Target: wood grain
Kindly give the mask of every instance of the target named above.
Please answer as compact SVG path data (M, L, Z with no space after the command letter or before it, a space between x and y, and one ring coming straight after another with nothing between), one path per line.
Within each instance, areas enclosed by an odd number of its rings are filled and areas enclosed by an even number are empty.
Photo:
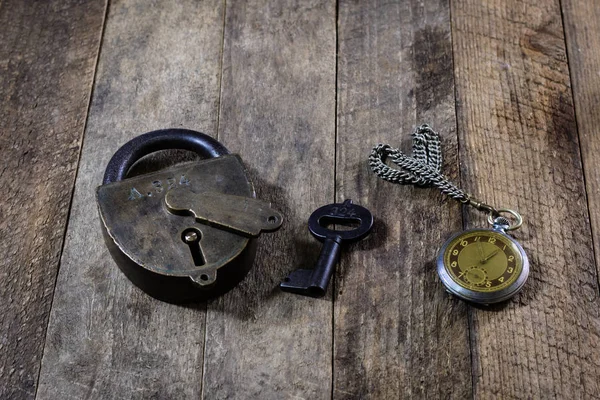
M106 9L106 1L23 2L0 0L0 187L6 195L0 203L0 399L43 398L408 398L600 398L600 328L596 253L600 250L599 171L596 165L600 55L600 12L591 1L575 0L438 0L381 2L335 1L227 1L171 1L111 0L87 125L86 116ZM261 238L256 265L245 281L232 292L206 306L179 307L155 301L133 287L113 263L102 241L93 192L111 155L123 142L145 131L169 126L196 129L216 136L245 160L260 195L286 214L283 230ZM452 232L461 229L461 207L433 190L397 186L376 179L365 162L372 145L382 141L409 150L412 129L425 121L442 133L446 175L487 202L520 210L526 225L515 233L530 256L533 272L523 292L512 302L488 309L472 308L446 295L435 273L434 260L438 246ZM320 301L278 292L278 281L293 269L312 266L321 247L306 230L307 217L320 205L347 198L370 208L377 220L370 238L345 250L329 295ZM137 169L156 168L190 155L172 152ZM486 225L480 214L465 210L465 228ZM84 127L85 137L66 238L65 232Z
M259 198L270 202L284 214L284 224L280 232L262 235L254 268L241 284L225 296L208 305L204 384L204 398L245 398L268 399L295 398L325 399L331 397L331 350L332 332L331 297L313 299L278 291L278 283L291 271L298 268L311 268L320 250L320 244L310 236L307 227L308 216L318 207L333 202L334 196L335 105L335 1L289 0L277 2L255 0L246 2L227 2L219 139L233 151L240 153L252 176Z
M571 80L573 88L574 102L587 191L588 206L590 214L593 242L595 251L596 267L600 270L598 262L600 258L600 167L597 162L597 156L600 152L600 139L596 133L600 123L600 115L597 111L597 106L600 102L600 8L594 3L578 0L562 0L562 6Z
M429 0L422 2L363 2L341 1L339 7L338 119L337 200L350 198L370 209L376 217L374 230L369 238L346 251L337 275L335 298L335 317L334 398L468 398L471 393L471 380L467 312L465 304L447 294L437 277L435 260L439 246L453 232L461 229L460 205L440 194L437 190L395 185L377 178L369 169L367 159L372 147L378 143L389 143L410 151L411 134L417 125L428 123L441 133L445 160L444 173L459 183L449 6L447 1Z
M35 395L46 330L67 220L93 78L105 11L105 1L54 1L42 2L2 1L0 6L0 157L3 166L0 175L0 190L3 194L0 209L0 302L0 399L32 399Z
M475 396L481 398L599 398L600 323L598 289L579 148L559 1L454 0L452 9L460 147L464 187L491 204L515 208L525 216L526 224L515 235L523 244L530 258L532 271L527 285L518 297L505 305L489 310L472 309L472 330ZM478 226L484 222L471 212L466 219L468 227Z
M132 285L113 262L103 242L95 203L95 187L101 183L105 166L117 148L131 138L147 131L167 127L183 127L216 134L223 18L223 1L154 1L129 0L111 3L109 10L76 186L66 242L53 305L42 366L38 399L99 398L103 399L180 398L198 398L201 392L201 383L205 313L204 306L180 307L154 300Z

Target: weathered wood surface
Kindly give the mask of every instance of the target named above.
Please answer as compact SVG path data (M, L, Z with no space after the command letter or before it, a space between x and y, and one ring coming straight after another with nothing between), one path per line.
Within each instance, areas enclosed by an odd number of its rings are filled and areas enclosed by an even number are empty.
M105 2L4 2L0 2L0 104L2 172L0 291L0 398L12 398L97 398L579 398L600 398L599 288L593 249L600 250L599 175L595 161L598 89L600 14L593 2L565 0L292 1L111 1L104 29ZM123 142L143 132L169 126L196 129L215 136L245 160L260 197L271 202L287 216L282 230L261 238L256 265L247 278L229 294L206 304L180 307L153 300L134 287L113 264L101 237L94 196L109 157ZM397 186L375 179L365 163L372 145L382 141L410 150L409 132L425 121L442 133L446 175L491 204L518 208L527 221L515 234L531 257L531 281L514 301L489 309L474 308L448 296L439 283L433 262L439 245L453 231L486 224L478 213L463 209L434 190ZM348 197L370 208L377 220L371 237L345 251L329 294L320 301L278 292L277 284L290 270L312 265L321 246L307 232L306 219L317 206ZM57 271L74 183L74 194L58 279ZM87 122L76 183L74 177L86 118ZM97 73L93 75L100 43Z
M16 1L0 1L0 158L3 163L0 176L0 290L0 399L34 399L46 330L71 199L105 12L105 1L60 1L28 2Z
M430 0L422 2L364 2L342 1L339 8L338 121L336 196L339 201L349 197L372 210L377 218L372 236L345 253L337 277L334 300L334 399L397 398L469 398L472 388L466 304L448 295L440 286L435 267L437 247L454 231L462 227L460 207L434 190L395 185L376 178L370 170L366 161L372 146L378 143L389 143L410 151L412 133L417 125L427 122L442 133L446 175L458 182L457 147L449 5L447 1Z
M522 242L530 258L532 270L528 284L515 300L489 310L473 309L471 331L475 397L480 398L599 398L600 322L598 288L582 168L559 1L458 0L453 2L453 32L457 95L460 154L464 187L492 204L514 207L526 217L526 224L515 234ZM480 219L470 212L466 219L468 227L479 225Z
M255 0L247 2L227 2L219 138L232 151L240 153L251 173L259 198L269 201L286 215L284 225L280 232L261 236L255 266L246 279L232 291L208 305L204 385L204 397L211 399L240 398L272 399L289 398L327 399L331 396L332 309L330 296L317 300L279 291L277 285L292 269L311 268L322 246L308 233L307 220L313 210L334 200L336 10L334 1L307 0L271 1Z
M579 0L562 0L562 5L571 81L573 87L575 111L580 143L581 154L584 168L588 202L596 260L600 257L600 165L597 158L600 153L600 137L597 132L600 127L600 114L598 110L600 98L600 8L596 3Z
M95 202L95 187L101 183L105 166L116 149L131 138L146 131L167 127L186 127L215 135L217 128L223 13L223 1L166 1L150 3L132 0L111 3L105 29L67 235L48 331L38 393L40 399L73 399L94 398L117 399L169 399L198 398L201 394L205 306L179 307L154 300L133 286L114 264L103 242Z

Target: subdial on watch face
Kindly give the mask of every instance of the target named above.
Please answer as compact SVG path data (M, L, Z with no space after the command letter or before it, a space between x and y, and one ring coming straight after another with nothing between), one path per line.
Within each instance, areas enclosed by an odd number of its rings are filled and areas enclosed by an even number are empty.
M484 284L487 280L487 274L485 270L476 266L473 266L465 271L464 276L465 280L471 284L475 285L479 285Z
M509 286L516 281L522 270L523 262L518 248L511 238L498 232L490 230L476 230L463 233L455 238L449 243L444 252L444 266L451 278L459 285L467 289L480 292L489 292L501 290Z

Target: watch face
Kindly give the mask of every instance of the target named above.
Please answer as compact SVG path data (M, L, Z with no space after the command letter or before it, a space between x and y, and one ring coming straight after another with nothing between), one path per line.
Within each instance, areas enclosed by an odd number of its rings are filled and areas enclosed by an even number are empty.
M523 286L528 273L528 264L526 255L520 245L509 236L499 231L486 229L477 229L464 232L454 236L444 245L438 260L438 271L443 282L451 292L465 299L486 304L504 300L513 295Z

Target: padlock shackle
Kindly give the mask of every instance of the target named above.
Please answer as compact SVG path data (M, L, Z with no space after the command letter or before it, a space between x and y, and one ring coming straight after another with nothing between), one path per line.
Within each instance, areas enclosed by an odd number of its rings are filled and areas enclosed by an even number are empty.
M192 151L204 158L213 158L229 154L228 149L215 139L205 134L196 131L184 129L163 129L146 133L136 137L125 144L117 150L109 162L105 171L103 180L103 184L106 184L123 180L135 162L147 155L157 151L175 149L187 150Z

